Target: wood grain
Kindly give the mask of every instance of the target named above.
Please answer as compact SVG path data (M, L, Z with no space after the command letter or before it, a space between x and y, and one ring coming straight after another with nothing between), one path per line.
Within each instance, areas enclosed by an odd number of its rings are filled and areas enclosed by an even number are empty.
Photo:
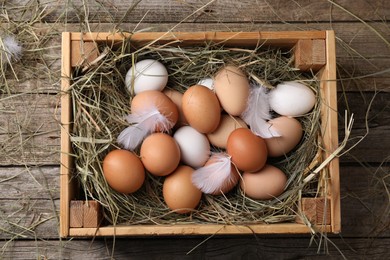
M349 147L367 134L365 127L365 116L371 100L375 97L368 115L367 124L370 128L367 137L354 149L341 158L340 168L342 236L331 237L331 241L336 244L348 259L389 259L390 238L388 199L389 182L386 178L390 170L388 164L390 141L389 98L390 86L390 50L386 41L390 41L389 21L390 7L387 0L358 1L338 0L334 1L368 23L363 24L350 14L333 5L327 0L312 1L300 0L296 1L270 0L249 1L216 0L205 8L196 11L208 1L142 0L133 11L127 12L136 1L112 0L108 1L80 0L71 1L33 0L16 0L12 1L0 1L1 9L0 23L2 28L15 29L15 21L33 25L39 38L50 35L43 50L35 49L24 52L22 61L14 64L19 81L14 78L12 71L6 71L7 82L13 94L23 94L22 97L13 97L17 105L12 107L6 95L0 95L0 233L2 252L0 259L81 259L110 258L112 251L112 240L97 239L93 243L89 240L59 240L58 230L59 194L59 136L58 111L55 104L60 90L60 69L61 31L111 31L118 30L130 32L136 30L167 31L174 27L174 31L244 31L319 30L334 29L337 37L336 45L339 79L338 83L339 137L343 138L344 110L355 113L355 122ZM301 236L217 237L204 242L205 237L174 237L127 238L116 240L114 255L116 259L143 259L147 258L170 259L257 259L342 259L340 252L330 245L328 253L317 253L317 243L310 244L310 238ZM34 21L35 13L42 13L42 17ZM204 241L190 255L186 253ZM380 39L375 31L379 32L385 40ZM89 24L85 24L85 17L89 19ZM18 237L17 241L6 241ZM377 90L383 91L375 96Z
M87 16L89 22L115 23L119 21L126 22L136 22L140 21L158 23L181 22L179 21L201 23L210 22L227 23L238 22L243 23L264 22L279 22L284 21L305 22L336 21L350 21L356 19L344 11L334 6L328 1L324 0L314 1L289 1L279 0L269 1L265 0L255 1L242 1L238 2L233 0L203 1L189 0L184 2L171 0L167 1L149 0L140 1L133 10L129 11L137 1L130 2L124 1L84 1L78 0L69 2L44 0L39 2L24 0L6 1L4 6L8 11L9 16L16 20L29 19L35 10L44 11L44 22L54 22L59 18L63 20L67 19L68 23L77 22ZM336 2L364 20L381 20L390 15L390 8L385 0L380 0L373 3L362 0L352 1L340 0ZM26 5L32 6L29 12L23 12Z
M347 259L389 259L390 253L388 249L390 245L390 238L379 239L363 238L350 239L332 238L333 245L327 243L328 249L324 250L324 244L318 247L319 237L311 245L309 237L278 238L266 236L266 237L242 236L240 237L215 237L206 241L207 237L181 237L180 239L161 237L130 239L116 239L113 251L113 239L102 240L97 238L93 241L85 240L61 241L53 240L33 242L25 241L15 241L5 246L4 258L9 259L108 259L112 257L116 259L137 259L142 260L146 258L151 259L277 259L330 259L343 259L340 250ZM0 242L0 246L4 246L4 242Z

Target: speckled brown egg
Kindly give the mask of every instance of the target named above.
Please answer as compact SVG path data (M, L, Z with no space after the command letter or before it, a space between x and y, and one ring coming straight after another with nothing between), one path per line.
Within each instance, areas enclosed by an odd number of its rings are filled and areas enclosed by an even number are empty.
M179 164L180 160L180 150L178 145L174 139L169 135L162 133L154 133L147 137L143 142L141 146L140 153L141 160L147 170L152 174L158 176L165 176L169 174L175 170Z
M163 184L163 194L164 200L168 207L178 213L183 214L187 213L196 208L200 201L202 193L198 188L193 185L191 178L194 171L190 166L180 165L174 172L166 177Z
M248 197L255 199L262 200L266 200L274 198L280 195L284 190L287 182L287 178L285 174L281 170L276 167L267 164L267 165L257 172L252 173L250 172L244 172L241 179L240 184L241 188Z
M151 109L156 109L170 121L172 128L176 123L179 116L178 110L176 106L168 96L163 93L159 91L153 90L144 91L139 93L132 99L131 106L131 114L137 114L141 115L147 112L153 111ZM166 127L161 126L157 125L155 131L160 131Z
M269 157L278 157L284 155L288 153L296 147L299 143L302 137L303 133L302 127L300 123L297 119L290 117L282 116L276 118L269 121L271 128L279 133L282 137L274 137L266 139L265 140L267 146L268 152Z
M142 185L145 179L145 172L144 167L140 159L133 153L129 151L125 150L113 150L107 154L103 161L103 173L105 178L107 182L111 188L118 192L127 194L132 193L138 190Z
M201 85L194 85L186 90L183 96L182 103L182 107L184 115L189 124L200 133L211 133L218 127L220 119L220 105L218 99L213 91L206 87Z
M267 148L265 142L262 138L257 136L251 132L251 130L244 128L238 128L232 132L229 136L227 143L227 152L231 157L232 162L237 166L237 168L243 171L254 172L259 170L265 165L267 158Z

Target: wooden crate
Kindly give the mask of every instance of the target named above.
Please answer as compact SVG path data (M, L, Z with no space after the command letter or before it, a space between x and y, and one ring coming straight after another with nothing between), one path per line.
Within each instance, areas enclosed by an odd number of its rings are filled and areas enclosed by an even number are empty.
M176 235L228 234L277 234L308 233L312 231L301 219L293 223L238 225L201 224L159 225L99 226L99 205L75 201L76 187L72 177L72 171L71 143L69 137L70 125L72 121L71 98L67 91L71 83L70 76L74 67L84 60L90 61L98 57L94 49L96 43L106 42L112 44L120 42L130 35L123 34L99 33L88 33L84 34L65 32L62 36L62 88L63 94L61 98L61 166L60 215L60 233L61 237L74 236L82 237L95 236ZM336 84L335 40L334 31L300 31L298 32L242 32L238 33L228 32L157 33L136 33L131 36L133 43L140 45L152 42L167 43L176 40L181 45L198 45L207 41L222 42L226 45L247 47L256 46L262 44L285 48L294 48L295 66L300 69L317 71L320 82L323 101L322 110L322 133L325 147L322 157L325 158L338 147ZM301 210L305 213L306 219L323 231L335 233L340 232L339 163L337 157L326 166L329 173L328 193L318 198L304 198L300 204ZM325 220L320 216L329 216Z

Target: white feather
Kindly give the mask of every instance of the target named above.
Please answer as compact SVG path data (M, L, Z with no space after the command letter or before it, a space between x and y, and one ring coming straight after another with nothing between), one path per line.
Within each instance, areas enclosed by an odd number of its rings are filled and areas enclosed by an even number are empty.
M130 125L121 132L117 139L118 143L128 150L133 150L137 148L142 142L145 137L158 129L161 131L167 131L173 127L173 123L169 119L159 112L156 106L152 106L140 114L130 114L125 118Z
M270 108L267 90L264 86L252 85L250 91L247 106L241 117L250 127L251 131L255 134L263 138L281 137L281 136L278 132L271 128L271 125L266 121L271 119Z
M9 35L4 37L4 38L0 40L0 57L1 61L3 64L10 63L13 61L17 61L21 58L22 48L18 41L12 36Z
M213 162L194 171L192 176L192 180L193 184L197 187L203 192L207 194L215 193L221 190L227 184L235 181L235 177L232 173L231 168L231 158L228 154L224 153L214 153L209 160L213 160Z

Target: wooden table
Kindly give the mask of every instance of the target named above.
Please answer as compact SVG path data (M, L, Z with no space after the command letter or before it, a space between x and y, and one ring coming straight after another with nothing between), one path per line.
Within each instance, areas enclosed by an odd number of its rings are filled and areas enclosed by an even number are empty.
M390 259L389 201L390 115L390 32L389 27L390 5L387 0L367 1L362 0L352 1L341 0L334 3L325 0L311 1L175 1L163 1L151 0L141 1L133 10L131 1L68 1L21 1L1 1L1 27L19 28L19 34L27 34L21 29L29 23L33 24L36 37L31 34L31 40L43 48L26 49L20 62L15 64L15 74L9 69L1 77L0 116L0 241L2 256L6 259L56 259L63 258L92 259L109 257L138 259L153 258L202 259L206 258L229 259L282 259L343 257L354 259ZM338 88L339 92L340 140L344 135L344 110L355 114L355 122L349 147L354 143L360 143L341 158L341 185L342 233L338 235L328 235L328 240L317 237L311 242L311 236L260 236L166 237L124 238L111 239L60 239L58 235L59 191L59 168L60 136L59 117L61 37L61 31L112 31L117 28L128 31L150 28L154 31L165 31L172 28L176 31L232 30L233 31L334 29L337 37L337 57L339 76ZM38 42L44 37L51 36L48 42ZM23 5L29 7L27 12L21 12ZM90 24L84 23L86 14Z

